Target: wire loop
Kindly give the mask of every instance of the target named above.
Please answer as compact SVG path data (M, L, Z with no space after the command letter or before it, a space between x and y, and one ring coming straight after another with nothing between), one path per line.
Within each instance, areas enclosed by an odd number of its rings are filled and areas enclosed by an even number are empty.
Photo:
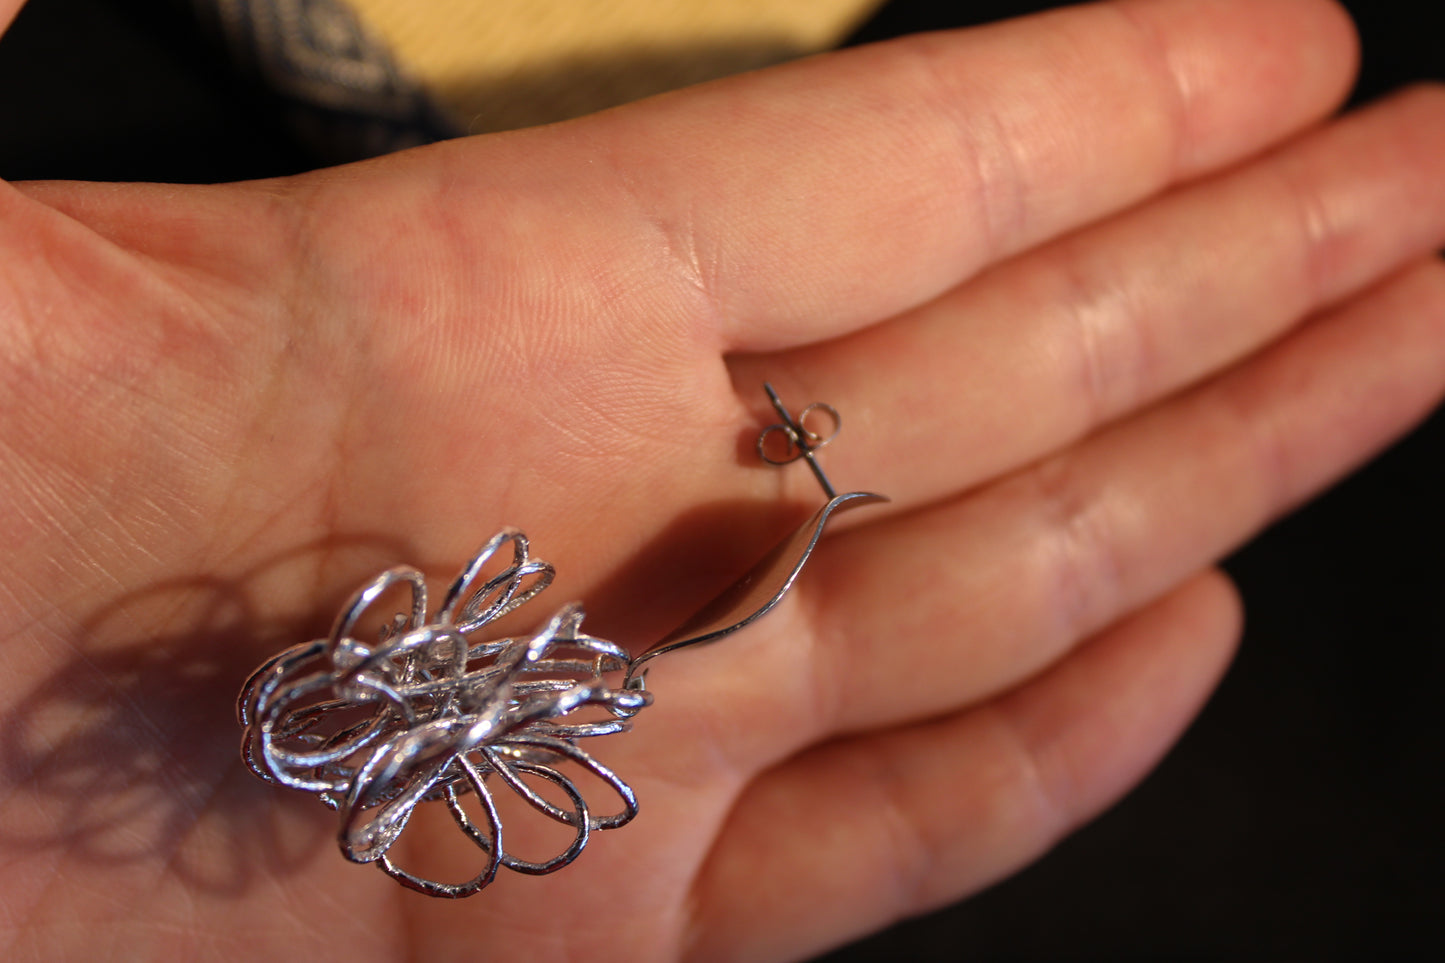
M593 831L622 827L638 813L631 787L577 745L579 739L627 730L629 717L652 702L650 693L610 686L603 677L627 669L629 655L617 645L581 632L582 608L565 605L535 635L472 643L465 638L539 594L552 581L552 566L529 557L526 536L508 528L487 542L452 584L435 622L426 623L426 586L419 572L404 566L386 571L358 590L343 608L329 637L294 647L263 664L244 686L237 709L245 731L241 756L261 779L312 793L341 816L340 850L352 862L373 862L404 885L433 896L464 897L490 884L499 866L534 875L555 871L579 856ZM431 880L399 868L388 855L419 804L442 802L462 832L485 856L480 873L462 884ZM521 860L505 851L493 791L499 785L519 794L535 813L574 829L572 841L558 854L540 861ZM361 617L394 586L410 587L410 609L385 622L373 643L353 636ZM622 806L615 812L594 816L566 767L597 778L615 792ZM556 785L572 804L556 807L521 779L523 773ZM474 588L487 561L510 543L512 563ZM480 827L460 804L462 796L477 795L487 824ZM593 706L603 717L579 722L573 714Z

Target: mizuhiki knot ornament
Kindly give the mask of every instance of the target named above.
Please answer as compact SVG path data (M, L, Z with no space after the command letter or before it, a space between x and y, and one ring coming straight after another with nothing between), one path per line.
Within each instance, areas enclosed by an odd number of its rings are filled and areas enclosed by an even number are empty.
M427 895L454 898L473 895L492 881L501 867L528 874L548 874L576 860L594 832L622 827L638 816L637 797L629 785L582 747L595 738L626 732L634 715L652 703L642 666L659 655L727 636L766 614L786 595L811 555L831 517L842 509L885 500L865 491L836 495L813 455L837 433L841 419L829 405L811 405L795 420L769 385L765 387L783 422L764 429L757 448L774 465L804 457L829 498L817 512L686 624L636 655L582 630L583 610L575 603L563 606L533 635L489 639L483 630L544 592L555 576L552 565L530 556L527 537L508 528L489 539L454 580L431 618L425 581L419 570L405 566L390 568L356 591L342 609L327 637L292 647L267 661L246 681L238 701L243 759L254 774L268 782L311 793L340 816L338 844L348 860L374 864L404 885ZM444 806L456 825L458 836L478 850L478 873L462 883L426 879L398 865L391 853L419 806ZM539 818L567 827L565 846L544 860L524 860L507 851L496 792L514 793ZM584 774L611 791L599 814L577 785ZM833 429L825 436L803 425L817 411L831 419ZM405 612L385 611L399 594L410 594ZM556 786L551 800L537 790L538 782ZM780 437L783 451L769 454L766 445Z

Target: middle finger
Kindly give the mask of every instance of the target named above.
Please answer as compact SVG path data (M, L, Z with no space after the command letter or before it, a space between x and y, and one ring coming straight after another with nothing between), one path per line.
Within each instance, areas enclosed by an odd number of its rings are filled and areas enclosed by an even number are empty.
M1240 171L1189 188L1013 260L916 311L844 339L794 352L733 358L733 378L744 398L762 398L755 385L767 377L799 407L813 400L832 402L847 421L845 436L826 455L834 483L889 493L897 510L943 498L1041 457L1100 426L1240 359L1324 305L1335 302L1445 242L1445 180L1438 176L1438 158L1445 154L1445 94L1423 88L1354 115ZM795 471L787 482L815 499L811 479Z
M1224 554L1272 518L1328 483L1425 413L1445 388L1445 265L1431 259L1303 329L1246 366L967 498L846 533L828 545L811 577L808 603L795 609L816 614L809 648L770 638L771 648L797 664L777 677L809 680L792 689L793 704L807 707L815 731L848 731L926 717L988 697L1037 672L1087 636L1158 596Z

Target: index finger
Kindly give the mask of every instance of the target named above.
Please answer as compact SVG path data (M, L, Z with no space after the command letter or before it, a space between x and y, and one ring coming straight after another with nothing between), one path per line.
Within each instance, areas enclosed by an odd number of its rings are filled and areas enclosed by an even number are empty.
M605 157L634 198L637 216L681 280L697 289L722 350L773 350L842 334L923 302L998 259L1145 198L1171 183L1229 164L1286 136L1333 109L1348 87L1355 63L1354 34L1339 8L1321 0L1139 0L1071 8L978 29L922 36L827 55L609 112L565 128Z

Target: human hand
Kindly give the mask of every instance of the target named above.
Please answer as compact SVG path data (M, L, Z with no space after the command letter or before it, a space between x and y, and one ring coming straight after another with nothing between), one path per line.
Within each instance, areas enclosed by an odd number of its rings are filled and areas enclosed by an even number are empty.
M1312 131L1349 84L1350 37L1336 11L1319 3L1147 3L1066 11L1039 19L819 58L550 128L457 142L293 179L213 188L29 183L1 191L4 557L0 586L6 636L3 902L12 956L76 956L102 948L142 957L271 955L784 958L806 954L978 889L1023 864L1127 789L1163 751L1207 694L1234 644L1238 604L1211 561L1408 426L1445 388L1445 278L1429 253L1445 240L1440 93L1421 91ZM759 389L767 378L796 406L822 399L841 409L847 428L825 457L836 484L890 493L893 504L846 517L786 605L741 637L658 661L635 733L588 746L638 790L643 814L553 877L501 877L475 900L432 902L335 853L334 817L309 800L256 783L236 762L231 700L249 668L281 647L322 633L344 596L382 567L410 561L443 578L498 526L521 525L562 575L546 599L586 601L589 630L637 649L667 631L819 498L810 476L758 467L745 452L771 414ZM399 862L470 876L477 852L458 837L419 823L402 838Z

